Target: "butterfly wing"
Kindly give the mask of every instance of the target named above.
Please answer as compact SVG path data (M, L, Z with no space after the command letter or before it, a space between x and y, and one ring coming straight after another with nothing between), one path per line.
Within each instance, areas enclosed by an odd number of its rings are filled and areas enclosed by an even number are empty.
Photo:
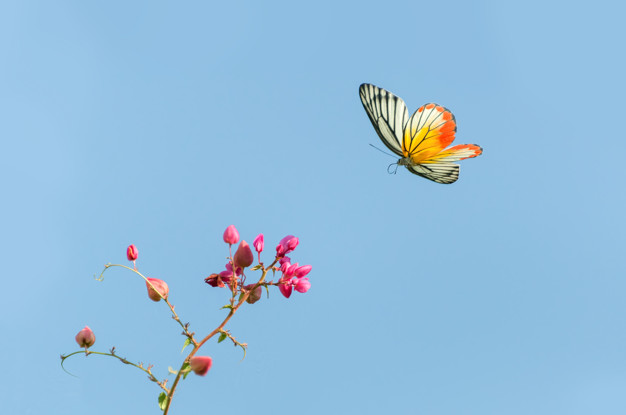
M458 179L460 167L456 164L452 163L434 163L430 164L425 164L407 165L406 167L410 172L438 183L447 184L454 183Z
M422 161L421 164L434 163L444 163L453 162L475 157L482 154L482 149L480 146L473 144L463 144L461 145L457 145L453 147L448 148L427 160Z
M363 105L376 131L384 144L393 152L399 156L402 156L402 140L404 128L409 119L408 110L403 100L388 91L370 84L362 84L359 89L360 97Z
M455 182L458 178L460 169L458 165L453 162L469 158L472 158L482 154L482 147L472 144L464 144L452 147L441 152L427 160L423 160L418 164L405 166L413 173L439 183L448 184Z
M454 115L446 108L434 103L429 103L419 108L411 117L408 122L404 131L402 143L403 157L408 158L415 164L420 163L431 158L439 153L446 147L452 143L455 137L456 129L456 123Z

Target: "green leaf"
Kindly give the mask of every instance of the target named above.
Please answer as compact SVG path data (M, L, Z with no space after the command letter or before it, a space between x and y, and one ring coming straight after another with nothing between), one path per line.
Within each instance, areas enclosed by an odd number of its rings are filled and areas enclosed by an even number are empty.
M159 408L163 411L165 410L168 400L167 395L164 393L166 392L161 392L160 396L159 394L158 400Z
M226 305L221 308L222 309L231 309L234 307L231 305Z
M252 271L255 271L262 268L261 264L257 264L257 265L249 269Z
M225 333L221 333L218 339L218 343L220 343L228 337L229 336Z
M177 375L178 373L178 372L174 370L171 366L168 366L168 372L172 374Z
M183 374L183 379L186 379L187 375L191 372L191 368L189 363L185 363L183 366L183 368L181 370L182 376Z
M191 340L192 339L188 338L187 337L185 341L182 349L181 352L182 353L187 346L191 344Z

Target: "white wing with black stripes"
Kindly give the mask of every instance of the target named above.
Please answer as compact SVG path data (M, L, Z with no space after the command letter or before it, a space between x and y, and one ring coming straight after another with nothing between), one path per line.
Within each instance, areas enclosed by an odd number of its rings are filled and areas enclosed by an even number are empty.
M390 92L370 84L362 84L359 89L360 97L363 105L376 131L383 142L389 149L399 156L403 157L402 148L402 140L404 128L409 120L408 110L403 100Z
M406 165L407 169L412 173L439 183L448 184L455 182L459 176L460 166L453 163L432 163L428 164Z

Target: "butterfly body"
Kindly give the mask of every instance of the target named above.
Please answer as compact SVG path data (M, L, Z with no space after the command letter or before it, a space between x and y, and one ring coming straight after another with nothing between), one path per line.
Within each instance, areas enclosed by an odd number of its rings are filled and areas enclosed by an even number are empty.
M406 167L410 172L436 182L447 184L455 182L458 178L459 166L453 162L481 155L482 148L474 144L467 144L446 148L454 141L456 130L456 121L454 115L446 108L434 103L425 104L409 117L407 108L403 100L388 91L370 84L361 84L359 91L361 100L368 116L383 143L395 154L400 157L396 164Z

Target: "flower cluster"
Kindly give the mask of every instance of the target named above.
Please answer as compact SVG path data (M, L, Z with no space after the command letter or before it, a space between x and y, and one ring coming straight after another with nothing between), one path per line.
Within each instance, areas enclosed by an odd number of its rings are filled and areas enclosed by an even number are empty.
M200 356L196 355L202 346L214 336L218 336L218 343L228 339L235 345L242 348L245 356L247 344L237 339L231 331L224 328L233 315L246 303L253 304L261 299L264 287L268 291L270 286L276 286L284 297L289 298L294 290L301 293L307 292L311 286L308 276L313 266L294 264L289 256L299 244L299 238L289 235L280 240L276 248L276 253L267 267L260 258L265 246L263 233L255 237L251 245L241 238L235 226L229 225L223 233L223 241L228 244L229 254L224 270L205 278L205 282L213 287L224 287L230 290L229 304L221 308L229 310L222 323L202 339L189 329L189 323L183 323L169 299L169 286L165 281L145 276L137 270L138 250L134 243L127 247L126 252L127 259L132 262L132 267L119 264L107 264L97 280L101 281L105 271L114 267L121 267L133 272L144 280L147 290L148 298L153 301L165 303L170 309L173 318L183 329L181 334L186 337L183 350L189 345L193 348L184 359L178 371L168 370L177 377L170 384L167 379L160 380L152 372L153 365L145 365L141 362L134 363L116 354L114 346L108 353L90 350L96 340L94 332L86 325L75 337L76 343L83 349L61 357L62 363L71 356L78 354L107 356L143 371L151 381L156 383L162 390L158 398L159 408L167 415L174 392L181 379L185 379L188 373L192 372L200 376L206 376L212 366L213 360L210 356ZM251 271L261 271L262 275L252 283L246 282L246 270ZM265 280L271 270L271 276L280 273L277 281ZM256 251L257 264L253 265L255 258L252 248ZM237 248L233 254L233 246L237 244Z
M233 256L225 266L225 270L205 278L205 282L213 287L228 287L233 291L250 292L246 301L253 303L261 299L262 287L274 285L278 287L283 296L289 299L294 289L302 294L310 290L311 284L306 276L312 269L312 265L305 265L301 266L297 263L293 264L287 254L293 252L299 243L299 239L293 235L289 235L280 240L276 248L276 254L271 264L266 269L261 259L261 253L264 249L264 234L259 234L254 240L252 245L257 253L258 264L252 270L262 269L265 273L270 270L282 272L278 282L260 280L258 283L245 285L245 278L244 269L252 265L254 261L254 256L248 242L242 240ZM223 240L231 246L239 242L239 234L234 225L229 225L223 235Z

